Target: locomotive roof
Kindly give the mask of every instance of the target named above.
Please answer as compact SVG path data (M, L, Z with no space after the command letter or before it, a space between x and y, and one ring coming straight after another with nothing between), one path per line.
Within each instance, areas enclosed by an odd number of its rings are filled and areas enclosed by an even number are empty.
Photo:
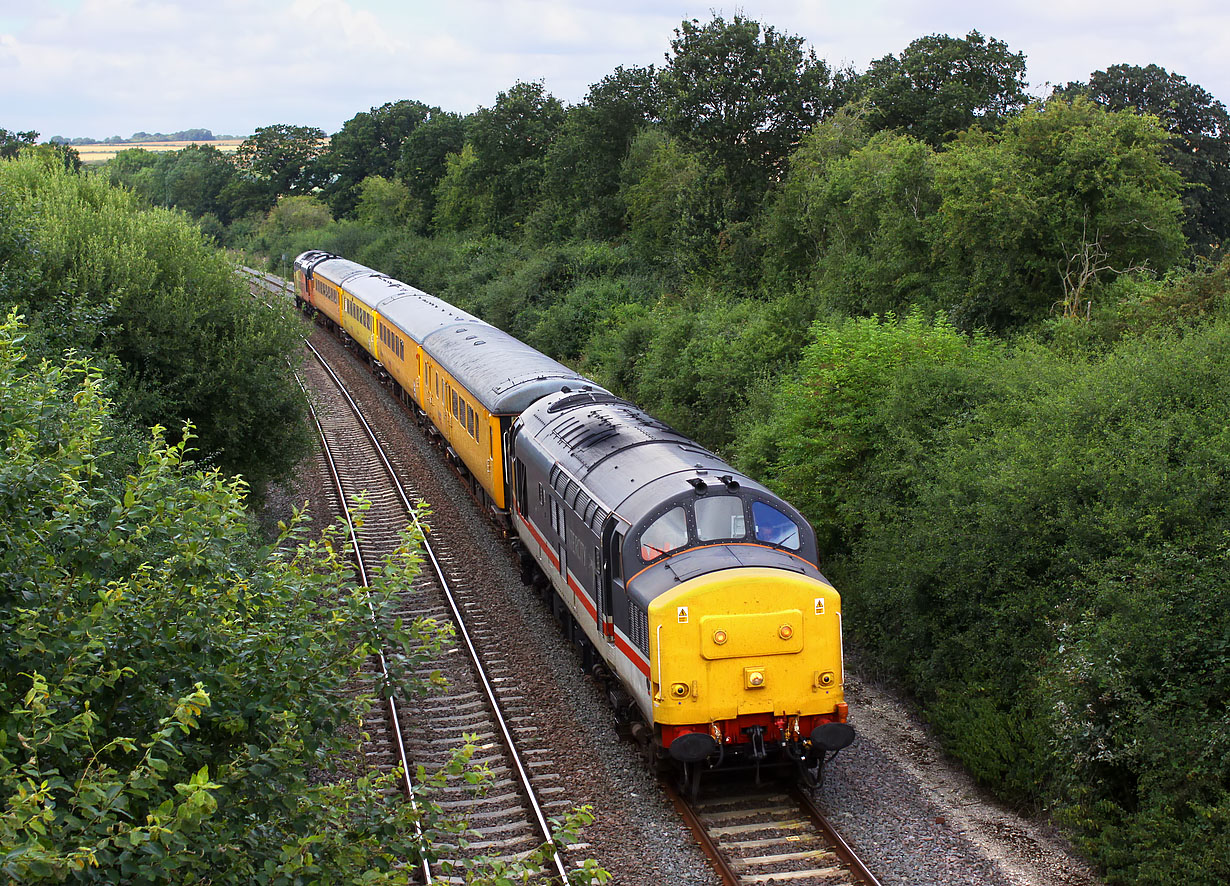
M668 497L695 490L691 480L698 479L715 492L724 488L722 478L728 478L744 489L778 502L777 496L712 453L634 405L604 392L597 394L572 394L544 398L525 411L521 424L552 459L586 486L603 506L635 524Z
M448 325L428 335L421 342L423 349L471 393L493 414L517 414L544 396L566 389L575 391L580 389L601 390L596 384L490 324L478 320Z
M331 253L321 250L312 249L304 252L297 256L294 262L296 268L309 269L315 264L327 258L333 257Z

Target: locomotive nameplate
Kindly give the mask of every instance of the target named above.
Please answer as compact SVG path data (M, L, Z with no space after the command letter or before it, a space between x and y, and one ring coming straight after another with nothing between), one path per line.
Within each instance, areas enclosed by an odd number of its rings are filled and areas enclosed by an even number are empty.
M701 652L704 659L713 660L753 656L792 654L801 652L804 646L802 613L798 608L773 612L706 616L701 619Z

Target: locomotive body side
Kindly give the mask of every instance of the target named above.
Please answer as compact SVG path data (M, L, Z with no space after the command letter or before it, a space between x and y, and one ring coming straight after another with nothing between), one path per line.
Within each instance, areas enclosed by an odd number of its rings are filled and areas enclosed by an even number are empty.
M626 402L605 394L565 394L548 397L527 409L513 429L511 453L517 499L512 516L528 547L563 599L593 648L617 676L653 730L656 745L683 763L743 756L753 763L784 752L799 758L813 753L818 738L829 749L852 736L843 726L836 738L819 727L845 721L839 595L817 570L814 533L795 509L709 452Z

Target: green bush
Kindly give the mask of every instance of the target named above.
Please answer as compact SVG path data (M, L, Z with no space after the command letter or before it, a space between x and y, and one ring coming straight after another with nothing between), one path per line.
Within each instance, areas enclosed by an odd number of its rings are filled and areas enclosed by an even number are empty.
M474 747L462 748L440 774L417 773L416 804L404 802L392 776L375 776L356 763L362 718L381 693L429 691L436 677L425 670L449 632L428 618L405 622L395 613L421 562L418 536L411 531L364 588L356 584L341 525L312 540L297 517L272 547L260 547L250 528L243 483L185 460L186 442L168 444L159 427L131 475L110 474L104 457L110 416L100 375L83 360L25 368L19 324L12 314L0 326L0 563L0 813L0 870L10 882L189 883L405 882L405 870L438 843L456 841L464 829L433 801L433 793L449 775L483 781L466 763ZM376 649L386 650L393 686L362 677ZM536 852L502 873L515 879L540 875L547 858ZM560 838L568 840L587 815L566 815ZM481 882L495 869L478 862L468 875ZM591 865L576 875L578 884L602 877Z
M287 360L296 356L303 329L287 305L271 307L251 298L227 258L215 250L196 227L174 211L141 209L132 194L109 186L103 177L71 175L54 164L29 156L0 164L0 184L21 224L29 230L31 285L21 289L6 286L4 307L19 307L32 326L30 344L37 352L56 355L72 350L96 355L116 366L107 376L122 414L137 427L195 425L199 450L226 470L241 473L254 487L287 473L306 449L305 401Z
M816 323L798 369L798 377L782 383L775 408L766 422L747 428L739 444L739 462L745 469L769 479L774 488L807 513L816 529L823 555L845 552L860 529L866 489L865 473L889 438L880 411L904 367L916 363L941 365L985 359L990 346L980 340L968 340L943 320L928 321L919 313L900 320L892 316ZM921 419L920 424L943 419L943 412Z
M1222 883L1227 868L1210 862L1209 846L1226 847L1227 737L1223 701L1230 689L1230 623L1226 616L1230 519L1225 506L1230 467L1230 328L1224 322L1176 335L1126 339L1099 360L1023 347L994 367L996 396L979 398L971 415L922 434L888 418L892 402L919 401L916 369L902 374L876 411L891 438L912 442L864 473L872 501L860 514L861 531L842 567L851 619L876 656L906 679L951 747L973 771L1010 797L1052 805L1076 828L1113 883ZM902 451L919 454L906 496L878 494L902 475ZM1186 861L1164 842L1180 836ZM1161 821L1183 822L1158 833Z
M354 720L365 703L338 691L359 672L373 643L389 639L401 650L402 674L439 640L429 623L382 635L371 619L365 593L346 589L353 576L331 543L307 543L297 529L282 539L300 543L282 554L258 549L249 534L242 482L195 469L184 458L184 444L167 444L157 432L134 475L114 479L100 467L108 418L100 376L81 361L23 369L19 329L12 317L0 328L0 490L1 571L7 577L0 598L5 638L0 650L0 789L7 803L0 821L0 869L19 881L190 882L210 872L233 882L252 882L275 869L293 870L313 833L319 858L344 868L371 864L389 874L392 861L371 825L409 823L405 813L381 799L375 783L355 784L348 801L372 805L368 822L318 804L327 791L309 786L306 769L352 746L335 727ZM393 592L417 570L418 555L410 542L391 561L371 594L378 612L393 606ZM355 825L353 847L331 828Z

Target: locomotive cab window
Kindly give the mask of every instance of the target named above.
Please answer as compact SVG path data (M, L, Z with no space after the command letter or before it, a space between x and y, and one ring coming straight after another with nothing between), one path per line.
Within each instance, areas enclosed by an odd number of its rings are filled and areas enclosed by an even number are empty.
M728 495L702 497L696 501L694 506L698 537L701 542L723 539L743 539L746 534L743 500L736 496Z
M763 502L753 502L752 509L755 535L757 540L773 545L778 545L793 550L798 550L800 546L800 528L788 517L775 508Z
M640 543L640 555L645 562L649 562L671 551L686 546L688 539L686 513L682 507L675 507L658 518L642 533Z

